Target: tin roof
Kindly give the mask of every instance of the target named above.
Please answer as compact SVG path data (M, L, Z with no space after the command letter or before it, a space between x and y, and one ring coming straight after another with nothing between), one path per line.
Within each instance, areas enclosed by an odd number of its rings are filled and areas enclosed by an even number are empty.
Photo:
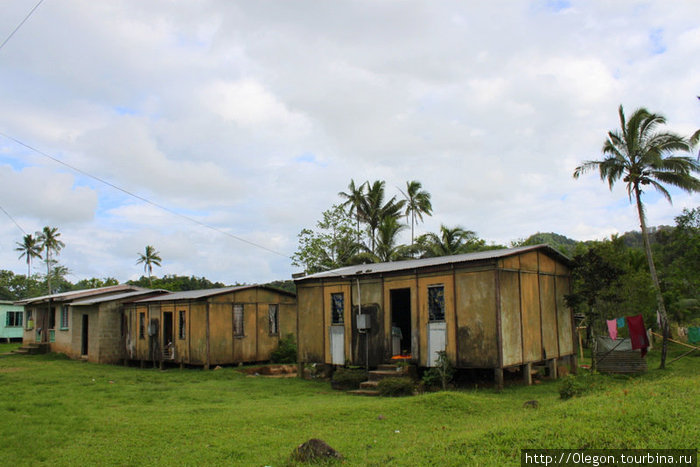
M71 306L86 306L98 304L111 301L120 300L132 301L143 295L154 294L167 294L168 290L158 289L141 289L118 294L113 294L104 296L92 297L71 302Z
M119 285L90 289L78 290L42 296L16 301L15 304L24 305L45 302L49 300L60 302L69 302L80 298L113 293L123 291L146 290L140 287L124 284L119 284Z
M311 279L333 278L394 272L433 267L452 264L458 264L502 258L536 250L544 250L556 259L568 265L572 262L569 258L549 245L539 244L540 245L527 246L505 249L481 251L457 255L445 256L411 260L379 263L373 263L349 266L295 278L295 282Z
M288 295L295 296L293 293L280 289L268 286L255 284L251 285L245 285L220 288L193 290L168 293L168 294L138 300L134 300L140 303L145 302L175 301L178 300L195 300L224 294L253 288L260 288L281 293Z

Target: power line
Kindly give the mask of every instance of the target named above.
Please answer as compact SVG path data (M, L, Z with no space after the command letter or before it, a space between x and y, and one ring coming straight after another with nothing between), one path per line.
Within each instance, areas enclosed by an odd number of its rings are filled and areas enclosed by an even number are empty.
M180 217L189 221L227 236L239 241L289 259L289 256L259 244L255 243L212 226L180 213L120 187L103 179L62 161L46 153L23 142L0 131L0 135L26 148L69 168L74 171L86 176L139 200L149 204L173 215Z
M2 210L7 216L7 217L11 219L14 223L25 235L27 234L26 232L11 215L1 206L0 205L0 210Z
M0 45L0 49L2 49L5 45L21 27L29 18L40 5L44 0L39 0L39 1L34 7L12 32L10 34Z

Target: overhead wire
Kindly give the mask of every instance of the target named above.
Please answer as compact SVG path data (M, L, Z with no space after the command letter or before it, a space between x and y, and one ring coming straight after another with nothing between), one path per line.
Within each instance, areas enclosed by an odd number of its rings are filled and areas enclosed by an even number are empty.
M31 10L26 16L18 25L0 45L0 51L5 45L14 35L22 26L29 18L34 12L41 4L44 0L39 0L39 1Z
M72 170L85 176L93 179L123 193L171 214L187 220L191 222L252 246L286 258L290 258L289 256L264 246L248 240L225 231L178 212L118 186L108 181L67 163L17 139L0 131L0 135L22 146Z
M0 205L0 210L1 210L6 214L8 218L10 218L13 222L25 235L27 234L26 232L14 218L1 206Z

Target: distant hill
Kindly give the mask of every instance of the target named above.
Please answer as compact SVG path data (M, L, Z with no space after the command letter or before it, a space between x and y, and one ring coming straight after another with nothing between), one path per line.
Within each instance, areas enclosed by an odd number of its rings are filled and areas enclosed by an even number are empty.
M573 256L574 251L576 246L579 242L563 235L552 232L543 233L539 232L525 239L522 243L523 246L528 245L547 244L568 256Z

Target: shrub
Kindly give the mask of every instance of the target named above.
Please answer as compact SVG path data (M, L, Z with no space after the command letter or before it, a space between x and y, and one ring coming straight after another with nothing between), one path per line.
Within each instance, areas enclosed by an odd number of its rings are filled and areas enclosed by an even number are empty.
M413 395L414 391L414 383L412 379L407 377L389 377L379 381L377 388L381 396L396 397Z
M337 389L358 389L361 383L368 380L368 374L366 370L362 369L354 369L344 368L337 368L332 377L332 386Z
M270 357L271 362L276 363L295 363L297 360L297 351L296 340L293 334L287 334L284 338L280 339L277 349L273 350Z
M576 396L580 396L587 388L584 382L571 375L569 375L562 379L559 389L560 398L565 400Z
M443 390L446 390L448 384L452 379L454 375L454 368L449 359L445 351L439 351L436 366L426 371L423 375L423 382L429 387L442 387Z

